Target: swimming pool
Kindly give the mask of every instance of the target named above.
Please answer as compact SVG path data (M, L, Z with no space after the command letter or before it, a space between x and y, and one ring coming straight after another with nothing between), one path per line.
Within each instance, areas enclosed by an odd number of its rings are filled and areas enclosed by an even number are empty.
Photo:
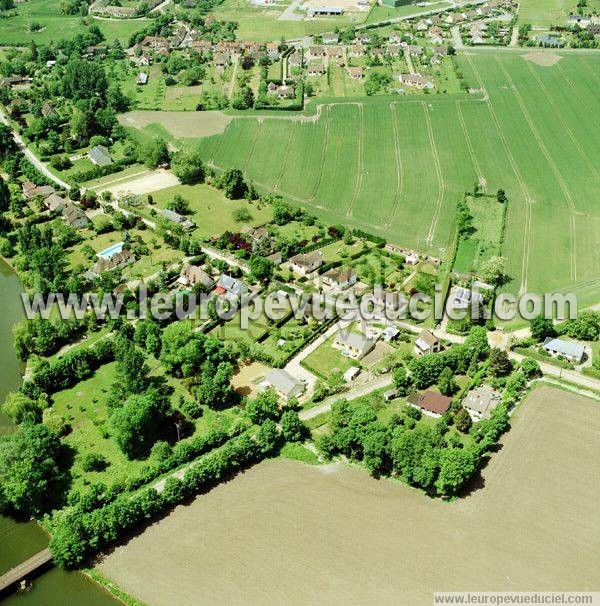
M120 242L109 247L98 253L98 257L108 259L115 254L119 253L123 250L124 242Z

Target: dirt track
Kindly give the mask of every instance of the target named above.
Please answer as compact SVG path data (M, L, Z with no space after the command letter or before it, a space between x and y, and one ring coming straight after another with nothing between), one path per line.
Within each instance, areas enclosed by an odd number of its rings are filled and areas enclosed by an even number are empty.
M338 466L314 467L287 461L268 461L194 501L189 507L178 507L170 516L114 552L100 566L100 570L132 594L152 605L191 604L431 604L434 590L599 590L597 555L600 551L600 511L597 505L600 462L600 408L596 402L543 386L533 394L515 416L515 426L482 475L485 486L458 503L437 502L393 482L373 480L361 470Z

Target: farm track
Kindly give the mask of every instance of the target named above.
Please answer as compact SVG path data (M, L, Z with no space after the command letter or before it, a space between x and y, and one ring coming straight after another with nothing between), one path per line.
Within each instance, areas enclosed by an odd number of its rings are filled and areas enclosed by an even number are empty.
M456 104L457 113L465 139L470 156L477 173L479 182L484 184L485 180L475 153L472 144L464 118L461 105L460 100L456 100L455 104Z
M538 74L529 62L528 66L544 95L554 111L562 127L569 137L574 146L577 150L580 156L584 162L597 179L600 179L600 174L596 166L591 163L587 155L576 137L564 118L563 114L557 106L556 103L548 91L547 87L543 82Z
M324 134L323 143L323 148L321 157L321 161L315 185L311 194L307 201L313 202L315 198L321 183L324 167L327 150L328 148L329 132L331 124L331 106L329 103L327 106L325 130Z
M570 191L563 179L554 160L548 151L542 137L534 123L528 110L510 75L506 69L497 58L495 60L508 83L535 140L552 171L566 200L570 215L569 220L571 244L571 279L577 281L576 243L575 204Z
M246 174L248 165L252 157L253 157L257 142L261 133L263 124L263 120L258 120L258 127L255 134L248 154L244 162L242 171Z
M470 65L482 91L484 91L485 99L491 116L501 140L506 154L514 174L520 186L525 202L525 219L523 243L523 250L521 276L521 282L519 290L519 294L524 294L527 290L527 282L529 266L531 222L531 208L533 203L525 182L520 172L498 118L483 81L470 55L465 52L465 56Z
M364 112L362 103L357 103L359 114L358 150L358 156L357 177L355 189L346 214L347 218L351 218L353 213L353 209L362 187L364 164Z
M295 133L296 127L296 122L292 122L292 124L290 128L290 132L287 144L284 153L282 161L281 168L273 185L274 191L279 191L280 186L285 170L291 147L291 142Z
M426 121L431 148L434 161L435 169L438 182L438 195L432 220L427 237L427 241L428 247L432 245L433 239L439 218L445 191L445 184L444 180L434 135L433 127L431 121L428 108L425 102L421 102L422 107L425 114Z
M397 119L396 105L393 101L390 105L390 110L392 114L393 133L394 137L396 163L397 181L396 194L395 192L394 202L385 222L385 227L391 227L394 218L399 207L404 186L403 173L403 169Z
M582 107L585 107L585 104L582 99L578 91L576 86L572 80L571 80L566 72L563 68L559 62L557 65L558 70L565 81L575 92L575 96ZM600 128L600 122L592 111L591 117L595 123L598 128Z

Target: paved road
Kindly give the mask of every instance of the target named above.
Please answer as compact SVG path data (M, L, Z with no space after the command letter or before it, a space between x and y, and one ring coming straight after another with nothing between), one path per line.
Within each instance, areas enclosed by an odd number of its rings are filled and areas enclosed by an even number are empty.
M61 188L69 190L71 186L67 183L56 176L47 168L47 165L36 157L27 146L20 135L11 127L10 122L4 111L0 109L0 121L11 128L13 138L17 147L25 156L42 174Z

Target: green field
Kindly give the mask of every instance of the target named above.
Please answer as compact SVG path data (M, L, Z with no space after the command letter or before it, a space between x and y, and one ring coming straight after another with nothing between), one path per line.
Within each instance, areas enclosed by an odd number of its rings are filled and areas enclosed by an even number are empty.
M542 68L514 53L493 54L472 52L459 58L460 66L471 87L485 90L488 95L427 95L407 97L362 98L355 102L333 103L317 108L318 120L303 122L265 119L262 123L248 118L232 121L223 135L217 135L199 144L206 161L220 168L241 167L262 190L278 192L330 222L357 226L388 238L392 242L443 256L448 250L457 200L478 180L485 180L488 194L504 188L510 201L502 254L508 258L509 287L514 291L575 290L583 304L596 302L600 271L600 212L597 201L600 173L596 160L600 138L598 126L600 62L594 55L565 54L557 65Z
M535 25L563 25L567 20L569 14L576 12L577 0L521 0L519 7L519 22L524 23L529 23ZM600 0L587 0L587 6L586 10L590 12L600 10Z
M29 44L32 40L39 44L48 44L56 41L61 38L69 39L79 34L84 33L89 25L97 25L104 35L107 41L111 43L117 38L125 45L132 34L148 25L148 20L142 19L96 19L90 16L86 17L75 15L65 15L60 12L59 3L55 0L27 0L6 13L10 15L0 19L0 45L15 45L19 46ZM31 31L31 23L38 24L42 27L37 31Z

